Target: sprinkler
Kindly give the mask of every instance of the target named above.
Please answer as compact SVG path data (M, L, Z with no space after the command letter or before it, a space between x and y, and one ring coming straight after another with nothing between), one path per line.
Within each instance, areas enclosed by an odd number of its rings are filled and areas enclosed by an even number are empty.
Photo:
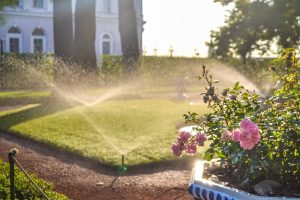
M125 157L126 156L122 155L122 164L118 167L118 171L120 175L124 175L127 171L127 167L124 163Z

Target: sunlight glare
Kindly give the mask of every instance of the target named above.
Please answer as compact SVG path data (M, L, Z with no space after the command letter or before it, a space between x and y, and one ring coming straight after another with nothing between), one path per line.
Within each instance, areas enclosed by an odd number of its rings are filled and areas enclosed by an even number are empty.
M175 56L188 56L190 57L195 55L195 49L199 52L201 57L206 56L208 50L205 42L210 42L210 31L215 30L219 27L224 24L226 12L229 8L213 2L213 0L162 0L164 1L156 0L143 0L144 19L146 23L144 26L145 30L143 33L143 41L146 52L147 50L147 55L154 55L154 49L157 49L157 55L169 55L169 50L171 46L173 47Z

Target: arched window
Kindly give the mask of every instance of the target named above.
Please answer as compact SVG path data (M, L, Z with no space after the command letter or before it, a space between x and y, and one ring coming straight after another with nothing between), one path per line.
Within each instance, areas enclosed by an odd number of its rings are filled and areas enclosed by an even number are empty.
M103 10L105 14L110 14L111 12L111 0L103 0Z
M21 31L16 27L14 26L10 28L7 33L7 51L13 53L21 53L22 49L21 35Z
M8 31L8 33L15 34L20 34L20 32L18 28L16 27L11 27Z
M103 39L108 40L110 39L110 36L108 34L104 34L106 35L103 35Z
M45 41L46 43L45 35L44 31L40 28L36 28L32 33L31 48L31 52L34 53L45 53Z
M33 31L32 35L37 36L44 36L44 31L42 29L38 28L37 28Z
M111 35L105 34L102 37L102 54L111 54L112 52L112 38L109 36Z

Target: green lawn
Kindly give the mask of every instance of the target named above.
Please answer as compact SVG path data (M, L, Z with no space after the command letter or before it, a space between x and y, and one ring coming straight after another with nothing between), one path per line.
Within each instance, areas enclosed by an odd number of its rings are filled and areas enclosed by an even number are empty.
M39 97L48 96L50 93L47 91L27 91L23 90L25 91L19 90L21 91L4 91L0 92L0 98L14 98L25 97L23 98L28 97Z
M126 162L129 166L164 160L174 159L171 153L170 147L176 138L176 124L183 121L182 115L188 111L195 111L199 113L207 112L206 105L189 105L188 102L180 102L168 100L161 100L151 99L141 100L110 100L91 106L80 106L74 107L64 104L54 103L34 104L13 110L0 112L0 129L10 132L21 134L34 140L41 141L60 148L112 165L120 165L121 154L125 154Z
M176 125L183 122L183 114L192 111L201 114L208 111L205 105L191 105L183 101L172 101L171 98L179 91L201 94L205 90L203 81L199 81L197 77L202 71L202 64L208 65L210 71L214 74L214 79L221 80L220 87L232 86L235 81L248 82L237 71L214 60L193 58L144 57L142 63L134 80L127 80L117 79L118 74L112 75L111 79L108 78L105 86L95 89L81 91L77 94L72 93L68 95L67 91L60 91L62 98L72 99L71 105L66 103L51 102L50 92L21 91L13 92L0 92L0 105L20 105L31 104L16 110L0 112L0 130L17 133L48 144L112 165L119 165L121 160L121 154L125 154L127 165L135 165L158 161L174 159L170 149L171 145L176 139ZM86 102L97 101L98 97L102 103L90 106L81 106L77 104ZM54 88L45 88L49 91ZM224 73L229 75L224 77Z
M123 80L119 70L114 71L102 72L103 87L73 93L69 95L66 91L58 89L63 102L57 101L56 96L51 96L50 91L57 88L43 87L46 91L16 91L0 92L0 108L9 108L13 105L17 105L17 109L0 112L0 130L18 134L97 160L112 165L119 165L121 160L121 154L125 154L127 165L136 165L165 160L175 159L170 150L171 145L176 139L176 125L183 124L183 114L191 111L202 114L208 111L205 105L191 105L183 101L172 101L171 98L179 91L201 94L204 90L204 82L198 80L197 76L202 73L202 64L206 65L215 79L220 80L220 87L231 87L237 80L250 89L256 87L246 78L228 64L222 63L216 60L193 58L142 57L141 65L134 80ZM98 104L89 104L92 106L82 106L81 103L96 101L100 99ZM251 66L244 69L251 71ZM70 98L72 102L67 103ZM67 98L67 102L62 99ZM49 73L44 75L48 77Z
M15 105L33 103L37 103L46 100L50 94L50 91L4 91L0 92L0 105L10 106Z

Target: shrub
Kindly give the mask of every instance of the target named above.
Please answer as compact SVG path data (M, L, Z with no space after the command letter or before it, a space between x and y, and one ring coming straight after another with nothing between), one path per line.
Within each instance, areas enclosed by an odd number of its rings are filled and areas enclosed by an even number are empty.
M16 198L19 199L33 199L31 200L43 199L43 197L40 193L31 183L20 170L16 168L15 171L15 190ZM10 190L9 169L9 165L0 160L0 198L5 200L6 199L10 199ZM53 185L40 179L36 178L36 176L32 174L30 174L30 175L37 184L46 194L50 199L57 200L64 200L68 199L67 197L62 194L53 191Z
M117 56L103 55L101 58L101 62L100 77L103 79L104 83L105 84L118 83L118 81L120 81L123 75L123 71L122 58L121 56Z
M265 99L256 94L247 90L237 82L233 88L225 89L221 94L217 94L215 84L219 81L214 81L205 66L203 66L203 72L199 79L204 79L208 85L204 94L203 92L203 99L213 111L202 117L190 112L184 115L187 122L199 124L197 128L198 134L194 136L188 133L188 140L182 140L182 133L180 133L177 141L172 147L174 154L179 156L184 150L188 153L195 153L196 149L190 152L190 146L202 146L197 141L197 137L202 134L204 138L210 141L210 146L205 153L204 158L210 160L215 156L219 157L231 168L235 168L237 173L234 173L237 179L242 183L250 183L264 179L272 179L286 185L291 185L300 184L300 85L300 71L299 63L296 57L294 49L288 49L282 53L281 57L273 61L274 65L285 69L285 74L280 73L277 88L271 96Z
M51 80L53 73L52 61L51 56L47 56L42 54L23 54L19 55L11 54L4 54L0 56L0 89L4 90L21 89L43 89L47 86L47 82Z

